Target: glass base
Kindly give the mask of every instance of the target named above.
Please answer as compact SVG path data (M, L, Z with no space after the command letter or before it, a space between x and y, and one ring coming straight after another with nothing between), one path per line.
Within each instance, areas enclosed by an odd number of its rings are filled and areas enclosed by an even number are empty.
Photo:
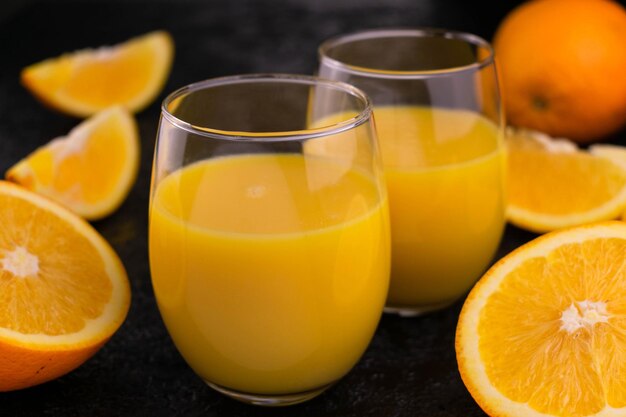
M247 394L220 386L205 380L206 384L213 389L231 398L247 404L271 407L276 407L292 405L304 402L318 396L328 388L334 384L332 383L319 388L299 393L289 394L270 394L266 395L262 394Z
M452 300L441 303L427 305L411 306L385 306L384 311L386 313L396 314L402 317L413 317L418 316L439 310L446 308L453 304L456 300Z

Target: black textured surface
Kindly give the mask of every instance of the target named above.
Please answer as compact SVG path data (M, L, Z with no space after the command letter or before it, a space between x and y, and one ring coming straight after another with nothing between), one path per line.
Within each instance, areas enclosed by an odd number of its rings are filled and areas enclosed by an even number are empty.
M412 319L385 316L367 353L351 373L323 395L307 403L284 409L261 409L237 403L210 390L189 369L174 348L159 317L150 282L147 253L147 209L151 163L160 104L156 102L137 116L142 140L142 161L140 175L129 197L119 211L107 219L94 224L119 253L127 269L133 292L132 306L125 324L107 345L82 367L66 376L43 385L18 392L0 394L0 416L126 417L135 416L342 416L411 417L484 416L465 389L457 371L454 350L454 331L461 302L440 313ZM116 43L150 30L168 29L177 43L175 63L164 93L188 83L222 75L255 72L315 72L317 45L327 37L361 28L400 26L435 26L470 31L490 39L498 22L517 2L495 2L490 8L480 7L474 2L433 0L347 1L263 0L220 0L201 3L81 2L60 2L29 5L0 23L0 172L4 172L13 163L38 146L66 132L79 121L43 108L18 83L20 68L45 58L80 48ZM499 252L499 257L535 236L509 226Z

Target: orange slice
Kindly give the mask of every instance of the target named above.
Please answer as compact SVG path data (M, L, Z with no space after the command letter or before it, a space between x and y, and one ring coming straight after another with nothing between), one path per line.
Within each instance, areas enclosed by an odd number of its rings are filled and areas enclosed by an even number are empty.
M83 122L76 127L65 137L57 138L36 150L7 171L6 178L36 192L55 200L80 215L90 220L98 219L110 214L121 205L133 184L138 173L140 148L136 124L131 114L121 108L113 108L104 111Z
M610 159L615 163L622 166L626 169L626 147L617 145L605 144L595 144L589 147L589 152L594 155L604 157Z
M0 181L0 217L2 225L0 234L0 320L0 391L14 390L42 383L60 376L76 368L96 352L113 334L123 322L130 304L130 290L125 270L119 258L103 238L86 222L67 210L45 198L5 181Z
M626 223L611 221L554 232L538 238L519 248L495 264L471 291L461 311L456 334L456 355L461 376L470 393L488 415L503 417L580 417L587 416L602 417L626 415L626 285Z
M592 147L589 152L581 150L573 143L562 139L557 140L535 132L516 131L507 136L508 162L508 191L509 195L508 216L510 222L520 227L537 232L544 232L598 221L618 218L626 206L626 167L623 148L609 145L600 145Z
M622 166L626 170L626 147L617 145L605 144L596 144L589 147L590 152L595 155L599 155L604 157L609 158L615 163ZM622 220L626 221L626 205L622 215Z
M153 101L162 88L170 71L173 55L173 41L167 32L158 31L144 35L114 46L83 50L69 53L34 64L24 69L21 74L22 84L43 102L60 111L79 117L87 117L113 105L121 105L132 111L139 111Z

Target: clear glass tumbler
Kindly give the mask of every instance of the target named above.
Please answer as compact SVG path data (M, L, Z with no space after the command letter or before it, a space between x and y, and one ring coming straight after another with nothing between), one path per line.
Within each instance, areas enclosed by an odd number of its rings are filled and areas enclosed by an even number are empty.
M360 358L371 340L382 313L388 289L390 254L388 207L369 102L365 94L347 84L294 75L250 75L213 79L185 87L171 94L163 103L154 160L149 219L149 250L152 281L160 312L175 345L191 368L212 388L238 400L259 405L286 405L304 401L317 395L346 374ZM336 142L345 150L337 153Z
M485 40L470 34L434 29L368 30L327 40L319 49L319 77L351 83L365 92L372 100L389 196L392 242L392 265L387 310L405 315L413 315L445 307L466 293L489 265L499 244L505 223L505 180L503 138L503 116L492 47Z

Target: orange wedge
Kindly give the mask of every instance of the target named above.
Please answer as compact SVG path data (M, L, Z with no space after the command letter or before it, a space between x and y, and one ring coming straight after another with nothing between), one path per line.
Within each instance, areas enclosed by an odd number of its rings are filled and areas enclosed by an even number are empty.
M456 355L461 376L470 393L488 415L503 417L602 417L626 415L626 281L626 224L617 220L563 230L542 236L517 249L494 265L470 292L461 312L456 333Z
M593 155L599 156L610 159L615 163L622 166L626 170L626 147L617 145L605 144L595 144L589 147L589 152Z
M610 158L616 163L622 165L626 170L626 147L616 145L604 144L591 145L590 149L591 153L597 155L601 155L605 157ZM626 206L622 215L622 220L626 221Z
M618 218L626 206L626 152L622 147L611 145L599 145L591 147L589 151L580 150L574 143L561 139L557 140L535 132L516 131L507 136L508 161L508 191L509 195L508 216L510 222L520 227L537 232L544 232L598 221Z
M21 74L22 84L44 103L62 112L79 117L87 117L114 105L124 106L132 112L140 110L152 102L161 90L170 71L173 55L173 41L167 32L159 31L135 38L115 46L84 50L69 53L34 64L24 69Z
M65 137L57 138L36 150L7 171L6 178L23 186L28 189L44 195L58 202L87 219L94 220L107 216L119 207L127 195L135 180L138 171L140 149L136 123L131 115L123 108L113 108L104 111L83 122L76 127Z
M90 357L110 338L123 322L130 304L130 290L125 270L117 255L101 236L86 222L64 208L45 198L5 181L0 181L0 218L2 222L0 233L0 334L0 391L8 391L36 385L58 377L74 369Z

